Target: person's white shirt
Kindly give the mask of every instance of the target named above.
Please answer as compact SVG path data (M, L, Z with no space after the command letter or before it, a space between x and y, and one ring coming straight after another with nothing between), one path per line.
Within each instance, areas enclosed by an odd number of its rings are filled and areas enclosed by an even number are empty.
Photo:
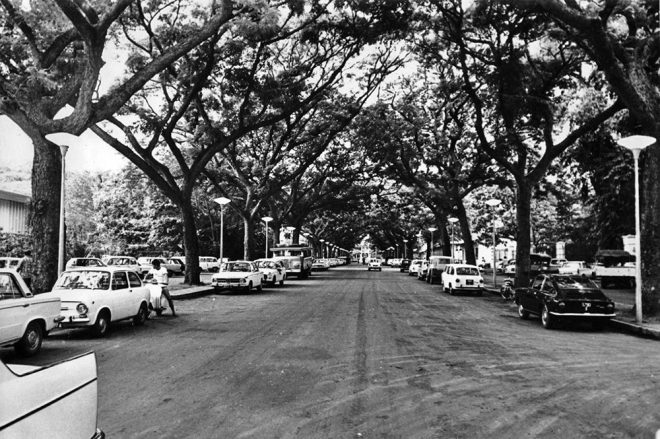
M152 275L153 279L156 279L156 282L160 285L168 285L169 281L168 276L167 269L162 266L158 269L153 268L147 273Z

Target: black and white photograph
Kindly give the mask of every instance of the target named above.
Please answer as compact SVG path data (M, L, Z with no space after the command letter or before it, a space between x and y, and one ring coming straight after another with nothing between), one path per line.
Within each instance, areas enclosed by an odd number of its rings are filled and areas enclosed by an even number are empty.
M0 439L245 439L660 438L660 145L660 0L0 0Z

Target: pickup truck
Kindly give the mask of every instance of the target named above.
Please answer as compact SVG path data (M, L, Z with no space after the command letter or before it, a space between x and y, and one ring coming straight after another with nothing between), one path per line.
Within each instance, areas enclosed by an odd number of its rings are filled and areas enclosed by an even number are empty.
M635 256L623 250L599 250L596 255L595 276L601 280L601 288L617 287L633 288L635 284Z
M41 347L43 340L52 329L64 318L60 316L61 302L60 298L55 296L33 295L20 275L14 269L0 269L0 346L13 346L19 355L30 356L37 354Z

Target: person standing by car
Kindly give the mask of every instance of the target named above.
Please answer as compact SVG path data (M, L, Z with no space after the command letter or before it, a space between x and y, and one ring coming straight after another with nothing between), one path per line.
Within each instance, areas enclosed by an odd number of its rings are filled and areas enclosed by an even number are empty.
M174 309L173 301L169 293L168 285L169 281L167 270L165 267L161 267L160 259L154 259L152 263L153 268L148 272L156 282L162 289L163 293L167 299L173 316L176 316L175 307Z
M31 281L32 279L32 272L33 266L32 268L33 262L30 250L25 250L24 255L17 268L17 273L18 271L26 284L31 290L32 287Z

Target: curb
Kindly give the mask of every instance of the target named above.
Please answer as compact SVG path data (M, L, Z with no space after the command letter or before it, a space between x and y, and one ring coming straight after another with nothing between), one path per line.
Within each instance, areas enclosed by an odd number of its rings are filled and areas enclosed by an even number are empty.
M214 288L210 286L200 286L198 287L189 288L171 292L172 299L188 299L198 297L214 292Z

